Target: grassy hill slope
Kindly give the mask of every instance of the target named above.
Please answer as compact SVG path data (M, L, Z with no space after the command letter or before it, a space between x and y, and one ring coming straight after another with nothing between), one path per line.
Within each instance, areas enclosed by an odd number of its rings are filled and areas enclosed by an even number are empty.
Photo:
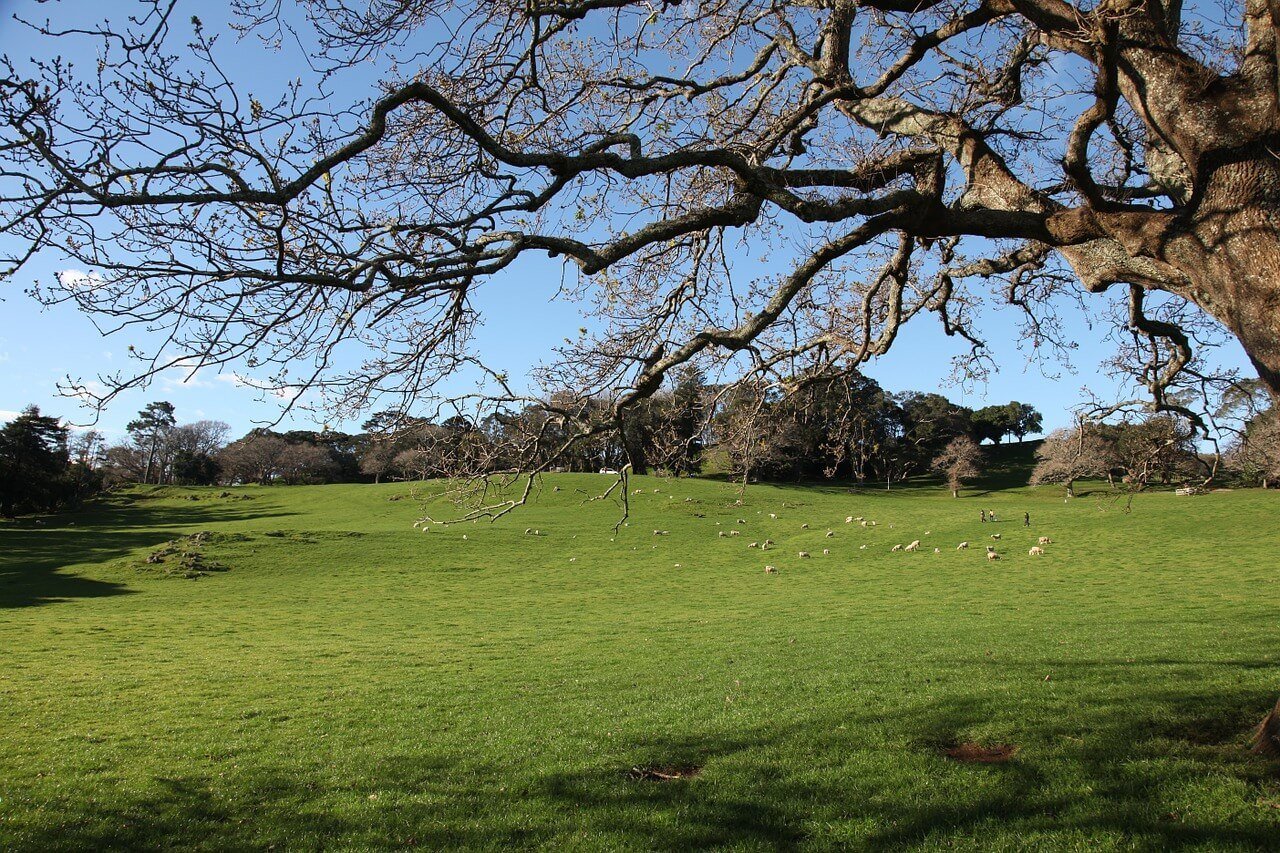
M1131 512L1106 499L1063 500L1059 489L989 491L954 500L938 487L853 494L841 487L750 487L742 500L728 483L635 478L630 523L614 533L617 505L589 500L605 477L550 476L535 504L500 521L417 531L410 526L424 509L410 485L138 490L78 516L0 528L0 848L412 846L602 848L933 846L1095 848L1267 848L1280 834L1280 775L1244 750L1249 727L1275 698L1280 675L1280 628L1275 615L1278 495L1252 491L1138 497ZM957 763L944 750L964 743L1017 747L1004 764ZM156 563L144 562L166 543L201 532ZM1026 556L1040 534L1054 538L1045 558ZM921 553L890 553L892 545L919 538ZM663 782L644 770L700 772ZM764 555L747 544L770 537L778 546ZM978 508L997 511L999 524L979 524ZM852 514L878 521L873 529L843 522ZM991 542L1004 558L989 564L981 552Z

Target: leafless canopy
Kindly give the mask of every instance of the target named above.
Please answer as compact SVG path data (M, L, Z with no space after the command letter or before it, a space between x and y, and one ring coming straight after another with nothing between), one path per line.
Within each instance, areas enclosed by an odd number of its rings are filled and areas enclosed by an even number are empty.
M1063 0L503 0L467 2L240 0L232 26L204 24L170 0L151 0L122 21L31 23L50 58L71 41L92 41L97 62L5 60L0 72L0 215L11 277L39 253L55 253L85 272L38 285L40 299L73 301L100 319L164 330L164 348L143 354L141 378L172 365L216 366L247 358L276 389L320 389L333 407L348 412L384 395L427 396L442 376L469 371L487 380L486 398L512 406L525 401L471 350L475 289L531 252L565 259L572 273L563 287L600 319L544 367L544 384L610 400L617 412L654 392L672 369L693 360L738 359L739 372L796 375L795 362L844 370L889 349L902 323L926 313L981 352L977 309L989 282L1024 313L1035 344L1069 346L1045 312L1057 296L1120 288L1128 304L1123 323L1157 358L1143 373L1158 399L1194 356L1186 330L1145 310L1148 303L1196 306L1240 339L1269 386L1280 389L1280 264L1276 6L1267 0L1185 9L1179 0L1109 0L1079 7ZM306 55L304 75L277 87L230 60L254 46ZM342 369L346 344L373 355L354 369Z

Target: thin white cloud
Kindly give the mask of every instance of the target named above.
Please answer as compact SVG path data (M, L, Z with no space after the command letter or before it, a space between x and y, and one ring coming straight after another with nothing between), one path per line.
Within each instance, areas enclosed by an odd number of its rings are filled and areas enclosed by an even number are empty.
M56 274L59 282L62 286L71 291L92 289L101 285L103 281L102 277L96 273L86 273L80 270L69 269L60 271Z
M250 380L243 376L234 372L219 373L215 378L218 381L230 384L236 387L256 387Z

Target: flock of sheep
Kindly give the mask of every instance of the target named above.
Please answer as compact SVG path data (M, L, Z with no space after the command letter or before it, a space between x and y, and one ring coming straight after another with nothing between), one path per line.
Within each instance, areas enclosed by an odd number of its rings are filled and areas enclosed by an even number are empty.
M905 544L894 544L890 549L891 553L911 553L921 551L922 539L915 539ZM1045 556L1045 546L1054 543L1050 536L1039 536L1036 545L1029 549L1028 555L1032 557ZM863 516L849 516L844 519L846 524L858 524L863 528L876 528L878 523ZM776 546L772 538L749 542L747 548L768 551ZM985 545L987 561L996 561L1002 558L994 545ZM741 530L733 529L717 531L717 538L729 538L741 536ZM524 534L532 536L542 536L541 529L526 528ZM777 574L779 569L773 565L764 565L765 574ZM796 555L800 559L808 559L812 556L808 550L799 550ZM960 541L955 550L967 550L970 546L970 541ZM664 536L670 533L664 529L653 529L652 536ZM989 538L997 542L1002 539L1002 533L992 533ZM833 529L827 529L825 538L832 538L837 535ZM769 518L775 521L779 519L779 514L770 511ZM747 518L737 518L737 525L747 525ZM799 529L810 530L810 523L802 523ZM828 557L832 551L828 548L824 548L821 553ZM933 553L940 554L942 549L934 546ZM859 550L867 550L868 544L859 545ZM637 489L633 494L638 495L645 490ZM924 536L930 536L932 531L924 531ZM994 521L996 517L993 511L989 516ZM693 498L685 498L685 502L692 502ZM659 489L654 488L653 493L660 493ZM742 502L738 500L734 504L740 506ZM722 522L714 522L718 527ZM894 525L887 525L891 530ZM571 558L570 563L577 559ZM462 538L467 539L465 533Z
M921 539L915 539L906 544L895 544L890 548L891 553L908 553L921 551L922 544ZM1052 544L1052 539L1048 536L1039 536L1036 545L1029 549L1028 555L1034 557L1044 556L1046 552L1044 546ZM875 527L877 522L866 519L862 516L850 516L845 519L846 524L858 523L863 528ZM987 545L985 555L988 561L998 561L1002 557L994 545ZM772 539L766 539L763 543L753 542L747 547L754 548L760 547L766 549L774 544ZM766 574L775 574L779 571L775 565L765 565L764 570ZM970 546L969 541L961 541L955 550L967 550ZM801 549L797 554L799 559L811 558L810 552ZM990 534L991 540L998 541L1002 539L1002 533ZM825 535L829 538L835 536L835 531L828 529ZM775 513L769 513L770 520L777 520L779 516ZM941 548L935 546L932 553L941 554ZM809 529L810 525L804 522L800 529ZM830 549L823 549L822 555L830 555ZM861 544L858 549L866 551L867 545ZM728 535L734 536L738 535L738 531L730 531ZM746 524L745 519L738 519L738 524ZM924 536L930 535L932 531L924 531ZM721 531L718 536L725 537L726 533ZM993 512L991 518L996 519Z
M916 539L906 544L896 544L891 547L891 553L907 553L920 551L922 544L921 539ZM1037 544L1029 549L1028 555L1032 557L1044 556L1046 552L1044 546L1052 544L1052 539L1048 536L1039 536ZM861 516L849 516L844 519L846 524L858 524L863 528L876 528L877 522ZM770 550L775 544L773 539L766 539L749 542L748 549ZM987 545L985 554L987 561L996 561L1002 558L994 545ZM728 538L740 536L742 532L737 529L717 531L717 538ZM765 574L775 574L779 571L776 566L767 564L764 568ZM807 550L799 550L796 555L800 559L810 559L812 555ZM971 546L968 541L961 541L955 550L966 550ZM1003 538L1001 533L990 534L991 539L998 542ZM669 531L654 529L653 536L666 535ZM825 534L828 539L836 536L835 530L828 529ZM780 518L776 512L769 512L769 519L775 521ZM747 518L737 518L737 525L747 525ZM802 523L799 529L806 530L810 529L810 523ZM830 548L823 548L822 553L825 557L831 553ZM992 512L988 514L992 521L996 521L996 514ZM936 554L941 553L941 548L935 546L932 551ZM858 549L867 550L867 544L861 544ZM637 488L634 494L639 495L644 491ZM930 536L932 531L924 531L924 536ZM686 497L686 502L693 500ZM660 491L654 488L656 494Z

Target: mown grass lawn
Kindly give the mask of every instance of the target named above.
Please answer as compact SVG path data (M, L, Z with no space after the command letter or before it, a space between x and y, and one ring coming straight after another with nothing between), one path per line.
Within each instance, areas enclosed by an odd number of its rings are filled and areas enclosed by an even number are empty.
M536 504L499 521L418 532L410 527L423 508L406 485L222 489L139 490L77 515L0 526L0 849L95 847L245 849L540 846L557 849L730 847L875 848L910 845L1010 849L1280 848L1280 768L1247 754L1248 731L1280 693L1279 495L1254 491L1139 495L1130 512L1096 493L1065 503L1057 489L995 491L952 500L941 488L855 492L840 487L750 487L738 507L734 487L720 482L635 478L631 523L614 534L615 504L585 501L605 477L549 476ZM229 569L191 580L143 561L169 539L208 530L203 556ZM1017 747L1006 764L960 764L943 750L963 742ZM701 771L673 782L631 778L635 767ZM996 531L1003 560L989 564L981 552ZM1054 538L1044 558L1026 556L1039 534ZM920 538L921 553L890 554L891 545ZM747 544L769 536L778 546L764 555ZM850 514L877 520L874 530L843 522ZM979 508L996 510L1000 523L980 525Z

